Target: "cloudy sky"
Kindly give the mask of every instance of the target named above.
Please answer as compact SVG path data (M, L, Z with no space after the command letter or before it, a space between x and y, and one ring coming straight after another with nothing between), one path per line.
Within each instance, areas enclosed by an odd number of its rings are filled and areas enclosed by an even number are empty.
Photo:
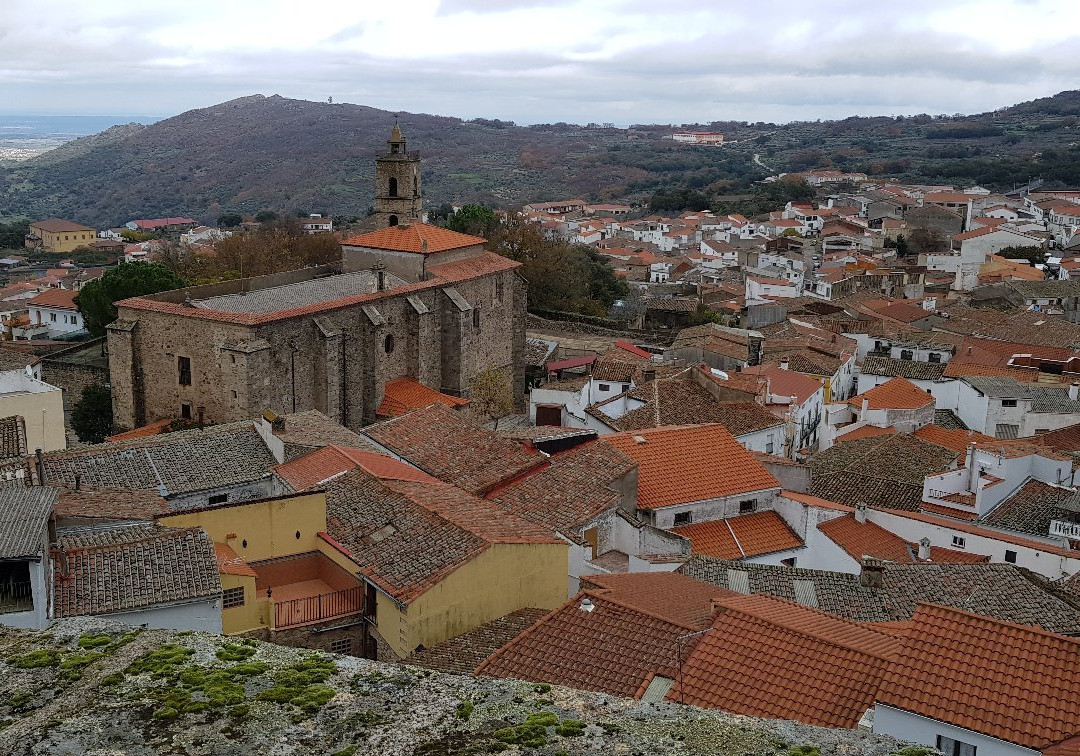
M394 110L536 122L682 123L732 119L785 121L876 114L979 112L1080 86L1080 0L739 0L393 0L0 0L0 114L104 114L165 116L254 93L362 104Z

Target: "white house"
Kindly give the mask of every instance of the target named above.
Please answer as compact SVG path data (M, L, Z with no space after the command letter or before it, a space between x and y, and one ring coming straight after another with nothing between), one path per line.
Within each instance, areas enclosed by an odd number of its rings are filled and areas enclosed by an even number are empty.
M320 214L311 214L306 218L300 219L301 228L306 234L329 233L333 231L333 223L331 218L325 218Z
M58 288L51 288L38 294L26 302L29 315L29 323L22 338L37 338L46 337L51 338L85 332L85 322L74 301L77 292Z
M969 376L957 383L957 404L955 412L969 429L998 438L1020 438L1080 423L1080 386L1024 384L1012 378Z
M59 495L55 489L40 487L27 487L21 482L0 483L0 624L17 628L43 629L49 623L49 548L48 523Z

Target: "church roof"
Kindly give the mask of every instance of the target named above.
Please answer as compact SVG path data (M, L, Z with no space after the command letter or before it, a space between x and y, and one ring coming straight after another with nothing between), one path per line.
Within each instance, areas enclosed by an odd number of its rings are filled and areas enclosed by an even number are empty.
M487 243L483 238L460 233L436 226L417 222L385 228L351 237L342 242L343 246L355 246L377 249L429 254L478 245Z
M405 141L403 134L398 123L395 123L394 127L391 134L389 141L394 142L401 142Z

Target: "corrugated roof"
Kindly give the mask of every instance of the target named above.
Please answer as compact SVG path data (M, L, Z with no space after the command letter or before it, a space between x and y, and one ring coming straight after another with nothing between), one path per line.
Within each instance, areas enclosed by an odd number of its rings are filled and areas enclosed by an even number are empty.
M27 486L20 482L0 485L0 559L36 558L42 555L45 547L47 522L58 499L58 490L51 488Z

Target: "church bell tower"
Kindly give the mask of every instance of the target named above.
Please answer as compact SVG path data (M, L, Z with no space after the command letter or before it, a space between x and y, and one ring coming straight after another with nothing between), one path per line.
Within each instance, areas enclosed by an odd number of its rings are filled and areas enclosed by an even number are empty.
M399 125L395 125L388 141L388 152L376 159L375 188L375 217L379 228L420 221L422 217L420 157L419 152L408 152L406 142Z

